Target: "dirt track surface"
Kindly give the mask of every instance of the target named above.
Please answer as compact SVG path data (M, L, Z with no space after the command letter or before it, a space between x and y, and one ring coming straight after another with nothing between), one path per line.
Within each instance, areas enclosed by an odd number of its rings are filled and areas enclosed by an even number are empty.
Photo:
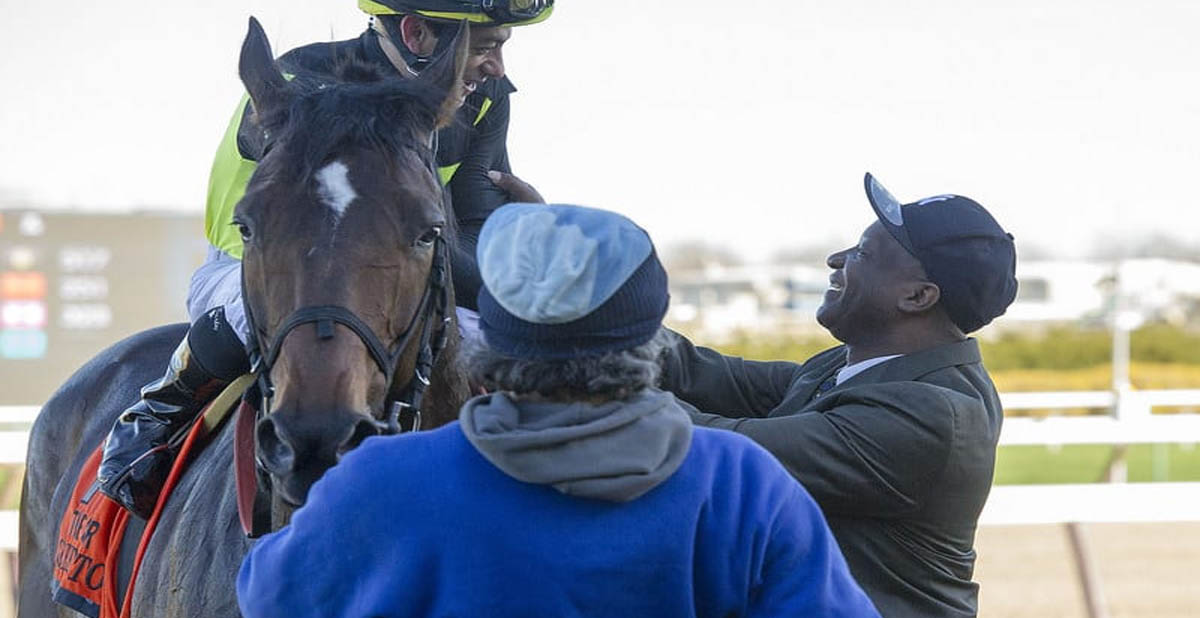
M1093 557L1099 568L1102 592L1107 602L1110 618L1200 618L1200 577L1195 573L1200 565L1200 523L1185 523L1121 524L1090 524L1083 526ZM1065 525L1034 525L1030 526L986 526L978 531L976 547L978 555L975 579L981 585L980 618L1088 618Z

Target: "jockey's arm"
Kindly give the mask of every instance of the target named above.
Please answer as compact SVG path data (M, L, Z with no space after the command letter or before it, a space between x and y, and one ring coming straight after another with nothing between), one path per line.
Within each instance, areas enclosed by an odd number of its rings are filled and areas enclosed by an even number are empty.
M509 98L506 94L488 104L488 108L476 124L468 152L457 166L447 186L458 225L458 239L451 258L456 305L476 310L476 299L482 283L476 263L475 252L477 238L484 221L495 209L510 201L508 194L491 180L487 173L492 170L510 172L506 145L509 116Z

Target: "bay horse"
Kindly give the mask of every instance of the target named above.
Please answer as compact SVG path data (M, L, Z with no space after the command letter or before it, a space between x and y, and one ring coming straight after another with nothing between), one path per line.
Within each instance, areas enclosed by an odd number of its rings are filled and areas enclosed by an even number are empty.
M342 454L373 434L397 431L396 413L428 389L421 422L430 428L452 421L470 391L455 360L458 337L445 255L454 220L434 170L433 145L437 128L449 122L462 100L462 74L467 48L466 25L461 26L451 50L414 79L385 78L369 67L348 65L334 82L285 77L274 62L267 37L253 17L239 59L239 73L265 136L265 152L234 215L244 240L243 287L264 413L255 430L257 461L271 488L271 524L281 527L304 501L309 488ZM51 603L49 594L57 530L76 476L87 455L100 444L117 416L136 399L139 387L158 377L187 326L180 324L143 331L107 349L81 368L47 401L32 428L20 520L20 615L27 618L75 614ZM226 422L204 450L195 456L166 503L138 574L132 601L133 616L238 616L234 576L251 543L239 524L233 476L233 423Z

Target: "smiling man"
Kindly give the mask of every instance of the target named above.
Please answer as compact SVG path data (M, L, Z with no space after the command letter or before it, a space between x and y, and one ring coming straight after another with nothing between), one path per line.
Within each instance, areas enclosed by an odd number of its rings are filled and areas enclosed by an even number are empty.
M886 618L976 616L978 585L972 582L975 525L990 488L1003 412L995 389L983 366L976 341L966 336L1003 314L1016 295L1015 250L1012 239L983 207L965 196L943 195L901 205L869 173L865 180L868 199L877 216L855 246L829 256L830 284L816 318L841 344L802 363L751 361L724 356L680 338L664 357L663 387L704 412L692 412L695 424L737 431L765 446L806 487L821 506L857 580Z

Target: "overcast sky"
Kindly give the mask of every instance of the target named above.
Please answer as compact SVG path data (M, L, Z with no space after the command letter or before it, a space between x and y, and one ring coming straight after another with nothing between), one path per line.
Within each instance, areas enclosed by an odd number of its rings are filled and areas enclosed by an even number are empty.
M984 203L1018 238L1069 256L1089 252L1097 238L1162 233L1200 244L1200 204L1192 187L1200 167L1200 2L1104 0L919 0L903 3L886 0L559 0L555 16L543 25L517 29L505 52L510 76L517 85L509 144L514 168L550 198L623 211L648 228L660 245L701 238L759 259L781 248L850 243L872 218L862 193L861 174L869 169L904 201L944 192L964 193ZM41 3L0 0L0 195L57 207L181 209L200 213L213 152L241 91L235 60L249 14L258 15L279 52L306 42L356 36L367 22L352 0L68 1L51 10Z

